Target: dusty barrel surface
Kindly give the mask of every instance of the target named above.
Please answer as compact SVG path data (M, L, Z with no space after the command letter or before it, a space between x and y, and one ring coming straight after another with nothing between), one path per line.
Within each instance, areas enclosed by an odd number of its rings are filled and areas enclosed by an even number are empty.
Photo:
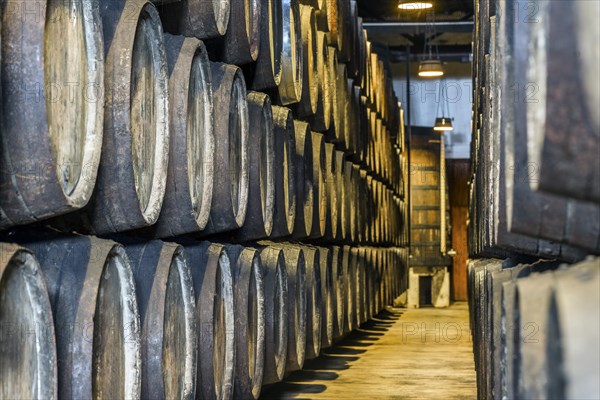
M296 152L295 157L296 177L295 181L296 185L296 199L297 199L294 229L292 236L296 239L304 239L310 236L312 230L314 206L313 150L312 135L309 125L305 122L294 120L295 144Z
M147 242L123 238L123 243L130 261L134 276L141 323L141 354L142 358L141 399L156 396L175 399L194 399L196 387L196 374L198 351L198 342L195 298L190 268L186 262L183 247L177 245L156 240Z
M248 147L249 123L246 88L244 79L240 69L232 65L221 63L212 63L211 68L215 110L223 110L214 115L215 154L214 175L214 181L220 183L213 186L213 195L209 220L203 234L223 232L236 229L242 226L245 220L248 201L248 184L249 180L248 165Z
M156 226L156 237L168 237L198 231L204 229L208 221L212 201L215 143L213 128L213 97L210 64L204 43L197 39L165 34L165 45L170 74L169 79L170 139L170 158L167 175L167 185L161 213Z
M331 46L327 46L328 57L324 73L328 74L328 95L327 100L330 104L329 108L330 110L330 122L328 127L328 131L326 135L328 140L334 142L338 141L337 134L338 136L338 131L343 132L337 127L341 125L337 98L338 96L338 82L337 78L338 54L337 49Z
M37 240L26 244L41 262L41 267L44 274L52 307L56 336L59 398L140 398L141 374L140 322L133 273L124 248L113 241L78 235L30 234L22 236L28 240Z
M266 325L265 314L265 297L263 277L264 273L258 250L236 245L226 245L226 250L230 257L233 277L236 321L236 364L234 394L234 398L241 399L257 398L260 396L264 370Z
M328 73L329 57L329 53L326 41L326 33L318 29L316 33L317 49L317 60L316 58L318 77L318 87L317 108L315 113L310 119L312 129L318 131L323 132L329 129L331 118L330 82L330 74Z
M230 0L182 0L180 4L176 6L181 8L175 12L179 19L179 28L182 34L200 39L206 39L218 37L224 35L227 31L231 7Z
M272 233L275 204L275 141L271 101L267 95L256 92L249 92L247 96L249 119L249 142L248 146L249 162L249 185L247 213L244 224L236 233L236 239L244 241L263 239Z
M261 37L261 18L262 8L269 5L263 0L230 0L230 10L228 27L224 37L224 41L222 49L222 58L225 62L238 65L241 65L255 61L258 56Z
M322 319L323 301L320 264L319 251L316 247L308 246L301 246L305 256L306 270L306 296L307 300L306 315L306 346L305 359L312 359L318 357L320 353L322 338Z
M198 395L204 398L221 399L230 399L233 393L236 347L235 342L235 325L233 284L230 260L223 246L206 242L184 242L186 261L192 273L196 303L196 313L198 332L198 362L196 382Z
M311 132L313 149L312 151L313 181L313 219L310 238L320 238L325 234L326 222L326 216L328 204L326 184L327 185L325 146L323 134Z
M339 339L347 332L345 323L346 303L345 295L346 289L346 281L343 266L343 252L341 247L337 246L330 247L331 256L332 294L335 312L333 320L333 335L334 339Z
M345 288L343 301L346 303L344 317L345 328L346 332L352 331L355 327L354 323L356 310L355 297L355 285L356 287L355 274L356 264L354 255L350 246L344 246L342 249L342 267L344 283Z
M600 351L599 347L600 325L599 309L600 301L600 276L598 268L598 258L592 258L564 270L555 272L556 279L554 291L551 300L548 319L548 337L559 339L551 341L548 353L549 370L547 397L554 396L564 398L595 398L600 396L600 385L597 378L600 372Z
M31 222L66 213L84 207L90 199L95 185L102 147L104 110L104 61L102 25L98 3L90 0L69 4L56 0L39 2L16 1L5 4L2 11L2 83L1 94L4 99L0 114L2 129L2 152L0 156L0 194L3 200L0 209L0 228ZM27 17L22 16L31 6L34 14ZM72 46L60 46L55 44L67 40Z
M259 52L256 62L255 69L251 86L253 90L262 90L276 88L281 82L283 46L283 10L282 0L266 0L261 11L260 36Z
M341 240L347 239L348 237L347 225L345 221L349 216L348 198L348 194L345 189L344 178L345 155L343 151L336 150L334 155L335 173L335 188L337 195L337 200L334 205L337 210L337 238Z
M296 108L297 112L300 117L308 117L314 114L317 110L318 92L318 80L319 82L317 55L317 32L315 14L314 8L308 5L301 4L300 8L302 39L302 54L303 58L302 69L302 87L300 100Z
M93 231L100 234L140 228L154 224L158 219L162 204L166 185L169 144L168 73L161 23L156 8L150 2L137 2L132 0L119 3L108 2L102 3L101 10L105 43L105 100L104 135L101 160L96 188L88 213Z
M297 103L301 99L303 84L303 50L300 8L299 0L282 0L283 32L283 41L281 63L282 65L281 80L278 86L279 99L282 105L287 105Z
M600 151L600 95L590 82L599 82L600 51L592 42L600 37L600 29L593 16L600 12L599 3L561 2L540 2L535 24L519 24L516 34L524 38L525 46L515 46L515 59L523 59L524 63L517 62L516 75L525 77L526 82L518 96L520 101L526 103L526 107L517 107L516 112L526 112L529 160L537 166L531 172L532 187L565 196L600 202L600 160L597 156ZM565 103L578 104L573 109L565 110Z
M282 247L284 253L286 269L288 281L288 351L286 369L289 372L302 369L305 359L307 334L306 336L307 316L306 270L306 263L303 249L299 246L293 245L283 244Z
M292 116L292 112L288 109L283 107L273 106L273 112L275 136L275 202L272 233L270 237L273 238L288 236L294 231L297 204L296 191L296 150L294 122Z
M285 375L288 349L288 281L283 250L279 247L267 246L260 249L260 258L263 265L265 300L265 359L263 379L263 384L269 384L281 381Z
M327 240L335 240L338 235L338 204L337 177L335 169L335 146L331 143L325 143L325 159L326 181L325 186L327 195L327 211L325 214L326 219L325 226L325 231L324 235Z
M325 348L330 347L333 343L333 333L335 313L334 292L332 270L332 252L327 247L316 247L317 251L315 262L318 262L320 271L321 295L322 300L321 307L321 348Z
M51 306L45 282L39 264L31 251L13 244L0 243L0 324L3 328L3 333L0 337L0 398L57 398L57 372L56 343Z

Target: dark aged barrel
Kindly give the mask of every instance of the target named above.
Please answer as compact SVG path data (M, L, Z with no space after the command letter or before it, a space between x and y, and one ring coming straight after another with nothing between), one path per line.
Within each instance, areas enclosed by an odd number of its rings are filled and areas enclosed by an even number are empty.
M344 161L345 155L343 151L336 150L334 155L335 173L335 188L337 195L337 202L334 204L337 209L337 227L338 239L344 240L349 236L346 228L345 218L349 218L348 213L349 211L347 201L348 194L345 189L344 184Z
M276 88L279 84L281 80L283 41L283 25L282 0L266 0L266 4L262 8L261 13L259 54L256 62L254 74L251 86L253 90L262 90Z
M265 313L265 359L263 379L263 384L269 384L278 382L282 380L286 371L288 339L288 285L285 261L283 250L278 247L267 246L260 249L260 258L264 269Z
M332 259L331 263L332 275L332 294L335 311L333 329L333 335L334 339L339 339L346 333L345 316L346 310L345 293L346 283L343 266L343 252L341 247L337 246L332 246L330 249Z
M242 241L263 239L269 236L272 232L275 201L275 142L271 101L267 95L257 92L249 92L247 96L249 119L249 139L248 143L249 165L249 186L247 216L241 229L236 232L236 239Z
M105 75L105 102L104 135L101 160L95 194L92 200L88 214L94 232L102 234L140 228L154 224L159 216L165 191L167 173L169 141L168 75L162 28L157 10L151 3L129 0L122 2L102 2L101 7L106 56Z
M2 52L1 95L3 99L0 117L3 144L0 159L0 195L3 199L0 209L0 229L51 217L81 208L87 204L94 188L101 151L103 133L102 129L104 108L104 62L102 30L98 2L87 0L68 4L57 0L32 3L23 0L7 2L2 8ZM57 46L56 43L67 40L72 46ZM26 16L30 9L34 12ZM33 106L35 113L29 112Z
M56 345L51 306L45 282L38 262L30 251L13 244L0 243L0 324L2 331L0 338L0 397L5 399L16 398L48 398L53 399L57 397L57 374Z
M597 378L600 373L600 342L599 338L600 314L600 263L598 258L591 258L564 270L556 272L556 278L554 295L551 301L548 331L547 335L551 338L548 360L549 364L548 388L547 397L579 399L588 398L600 398L600 384Z
M600 13L600 4L596 2L587 3L577 2L540 2L535 18L541 23L523 23L528 46L518 47L516 57L523 57L526 62L516 74L526 76L526 84L519 86L519 98L527 104L516 111L526 111L529 158L536 167L530 176L532 187L565 196L600 202L600 134L600 94L596 87L599 79L598 64L600 60L600 52L594 43L600 36L600 29L594 17ZM577 108L565 108L565 104L578 104Z
M260 396L263 377L265 354L265 296L263 278L263 268L258 250L236 245L224 245L231 261L234 287L234 297L236 321L236 364L234 394L234 398L242 400L249 399L256 399Z
M58 398L140 398L141 384L140 322L133 274L124 248L112 241L77 235L43 235L36 237L32 233L25 236L28 241L35 237L37 241L26 244L41 262L52 305L56 335L58 376Z
M212 38L224 35L227 30L228 26L230 10L230 0L182 0L180 5L175 5L182 10L178 13L179 19L179 29L183 35L195 37L199 39L205 39Z
M306 295L307 299L306 318L306 346L305 359L312 359L318 357L320 353L322 338L322 317L323 301L320 264L319 251L316 247L308 246L301 246L305 256L306 268Z
M167 185L162 208L156 227L156 237L169 237L198 231L204 229L208 221L213 191L214 154L215 150L213 127L213 98L210 65L204 44L198 39L165 34L165 45L170 74L169 79L170 136L170 158L167 175Z
M337 230L338 224L338 197L335 166L335 149L333 144L329 143L325 143L325 158L326 182L325 186L327 195L327 200L328 202L327 207L325 229L325 238L329 240L335 240L338 234Z
M342 267L345 284L344 302L346 302L345 323L347 332L352 331L355 327L354 323L356 310L355 297L355 287L356 283L355 278L355 268L356 270L355 258L352 253L352 249L349 245L342 248Z
M302 89L300 101L296 108L299 117L310 117L317 111L318 91L318 83L319 77L318 73L317 52L317 32L314 7L302 4L300 5L302 40L302 52L303 56L302 73Z
M317 247L317 255L316 255L321 275L320 279L321 285L321 295L322 299L321 316L322 327L321 330L321 348L326 348L331 346L333 342L333 332L335 313L334 292L332 270L332 253L327 247Z
M296 161L295 136L294 123L291 112L288 108L273 106L273 112L275 136L275 203L272 234L271 232L271 238L288 236L294 231L296 211L296 185L295 181L296 177Z
M328 202L327 198L326 162L324 138L322 133L312 132L313 156L313 203L314 207L312 228L310 238L321 238L325 233L325 227Z
M304 253L301 247L293 245L283 244L282 247L284 253L288 282L288 351L286 369L289 372L302 369L305 358L307 334L306 336L307 312L306 271L306 263Z
M191 270L196 300L196 312L198 331L198 362L196 382L198 397L214 399L230 399L233 391L235 363L235 325L233 285L230 260L223 246L204 241L205 242L191 242L184 242L186 259L188 265Z
M228 27L224 37L224 41L222 51L222 58L225 62L238 65L241 65L256 61L259 53L261 26L261 15L263 6L268 6L267 2L263 0L230 0L231 9L230 10Z
M282 65L281 80L278 86L279 99L282 105L287 105L297 103L301 98L303 83L302 79L303 75L303 49L301 27L301 22L299 0L281 0L283 5L282 9L283 23L283 42L281 63Z
M209 221L203 234L223 232L241 227L245 220L248 201L248 138L249 124L245 82L241 71L238 67L221 63L212 63L212 80L214 96L214 110L221 110L214 114L215 151L214 182L219 183L213 186L213 195Z
M349 196L348 197L347 208L348 206L350 218L349 218L344 222L348 225L347 230L349 233L350 241L355 242L357 241L358 237L356 222L356 189L355 184L353 179L354 169L354 165L351 161L346 161L344 167L344 185L347 192Z
M349 103L348 82L346 64L340 63L335 66L335 74L334 78L336 81L336 90L335 97L331 100L336 103L337 110L333 114L337 113L337 119L334 123L334 132L335 142L340 144L337 146L343 149L348 149L348 145L350 140L349 135Z
M329 87L328 90L329 94L328 99L330 103L330 123L328 128L327 139L333 142L337 142L337 133L340 117L337 98L338 96L337 68L338 64L337 49L331 46L327 46L328 55L327 64L325 68L328 78Z
M296 185L296 212L293 235L291 236L296 239L304 239L310 236L312 229L314 206L313 156L312 133L308 124L301 121L294 120L295 141L296 153L295 157L296 177L295 181Z
M193 284L190 269L185 259L183 247L177 245L156 240L148 242L128 239L122 239L133 270L141 323L141 353L142 357L141 398L160 397L167 399L193 399L195 394L198 343L196 313Z
M329 129L331 117L330 83L330 76L328 72L329 58L329 54L328 47L326 43L326 33L318 29L316 33L317 47L317 67L319 80L318 81L318 93L317 108L315 114L310 119L312 129L323 132Z

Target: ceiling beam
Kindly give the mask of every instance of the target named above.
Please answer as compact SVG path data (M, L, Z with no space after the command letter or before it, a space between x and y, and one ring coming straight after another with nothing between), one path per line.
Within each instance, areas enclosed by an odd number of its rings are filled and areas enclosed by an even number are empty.
M473 21L452 21L450 22L364 22L362 25L370 31L379 33L412 34L423 33L429 31L442 32L473 32Z

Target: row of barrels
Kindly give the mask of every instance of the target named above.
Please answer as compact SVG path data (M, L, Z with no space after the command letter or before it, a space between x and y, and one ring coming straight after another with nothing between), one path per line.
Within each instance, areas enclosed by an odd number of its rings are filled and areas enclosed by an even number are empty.
M493 399L596 399L600 397L600 344L600 259L591 257L584 261L573 265L560 264L554 261L520 262L516 259L481 259L469 261L468 277L471 321L478 386L478 398Z
M320 352L375 315L406 288L406 255L405 249L339 246L323 247L289 243L258 242L251 246L211 243L182 239L179 244L117 236L115 241L93 237L37 230L32 232L14 231L7 239L20 244L0 243L0 316L2 331L0 338L0 393L2 398L174 398L239 399L259 398L262 386L280 381L290 372L303 368L304 360L317 357Z
M595 23L589 21L589 15L598 11L599 4L588 5L577 2L541 2L533 23L524 17L528 8L524 1L480 0L478 6L474 43L474 103L470 222L471 254L475 256L505 256L509 254L525 254L546 258L556 258L571 262L581 260L589 253L600 255L600 161L597 156L600 151L600 109L598 94L590 94L586 87L597 87L600 80L598 71L591 72L590 65L598 65L600 54L587 35L598 38L600 34Z
M334 161L336 177L358 165L374 179L378 199L386 199L390 216L403 207L402 149L391 145L399 130L390 116L401 112L382 113L377 104L353 79L347 77L346 64L336 62L337 49L322 40L320 55L327 55L327 62L314 58L315 80L320 77L321 98L332 106L326 115L338 118L338 130L322 126L313 114L300 112L301 102L284 107L271 106L271 98L278 104L286 104L280 95L263 86L272 96L248 90L257 87L244 68L209 60L210 49L195 37L164 33L161 20L168 26L170 4L157 8L149 2L128 0L107 3L75 2L72 8L64 2L36 2L36 7L48 15L42 22L13 16L28 9L26 3L15 2L3 9L2 61L3 67L2 151L0 173L0 229L55 218L48 223L62 230L75 230L99 235L150 227L155 238L195 233L205 236L240 229L240 241L292 235L296 238L325 236L338 241L335 225L330 236L316 229L295 230L292 217L297 202L310 209L310 199L295 199L295 189L309 188L311 172L326 176L325 187L338 187L327 164ZM54 46L63 37L79 38L81 46ZM320 130L325 144L309 149L313 133ZM324 218L327 200L320 199L317 223ZM310 164L312 150L314 163L303 171L295 162ZM339 215L351 214L357 206L348 205ZM390 80L371 74L390 88ZM182 2L183 9L196 10L189 2ZM36 85L30 86L31 76L39 78ZM245 224L247 214L262 224L251 221ZM21 116L35 110L33 119ZM29 65L33 72L21 68L14 65ZM304 221L307 228L310 223L310 214ZM67 19L75 21L72 25L62 23ZM387 243L396 238L386 234Z

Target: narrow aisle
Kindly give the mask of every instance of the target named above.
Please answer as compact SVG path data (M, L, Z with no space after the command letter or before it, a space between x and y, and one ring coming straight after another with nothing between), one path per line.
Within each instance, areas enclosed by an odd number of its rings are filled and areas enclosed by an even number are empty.
M457 303L446 309L427 308L415 309L393 308L375 318L358 331L353 333L335 347L324 350L318 359L306 362L304 370L294 373L283 382L265 391L262 398L271 399L287 398L302 399L476 399L476 384L467 303Z

